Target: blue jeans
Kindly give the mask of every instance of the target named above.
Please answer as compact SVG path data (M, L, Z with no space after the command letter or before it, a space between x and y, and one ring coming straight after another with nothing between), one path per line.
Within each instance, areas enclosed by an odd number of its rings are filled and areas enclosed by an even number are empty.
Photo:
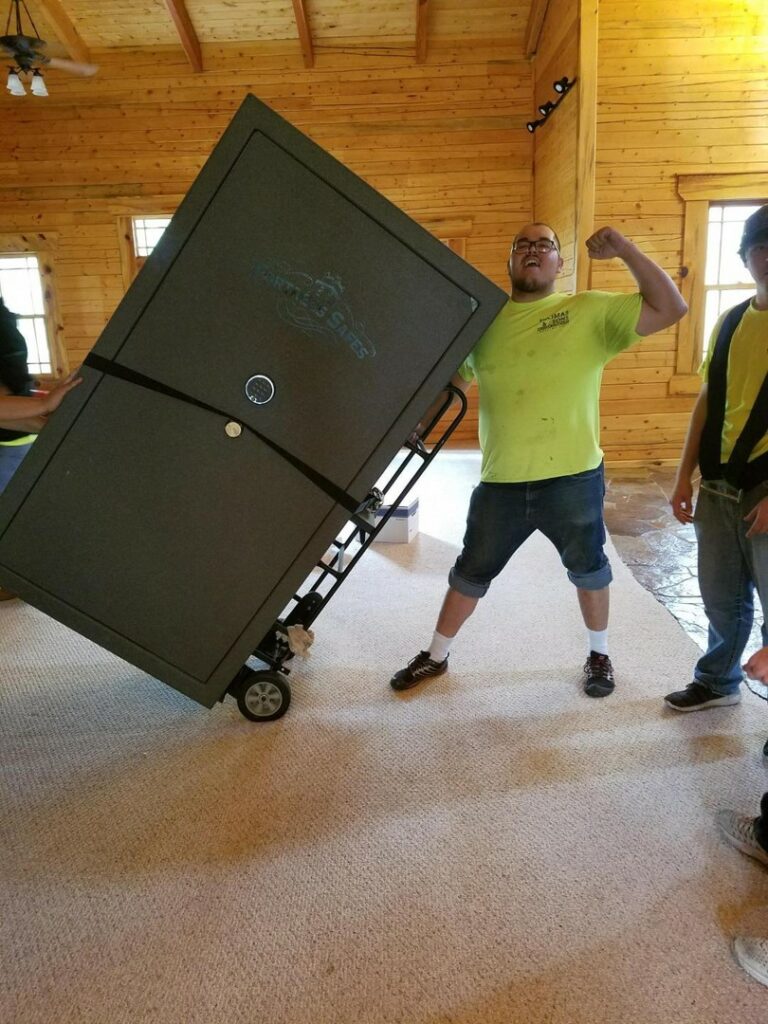
M605 588L612 579L610 565L604 552L605 530L603 519L604 476L602 464L594 469L571 475L525 483L480 483L472 493L462 551L449 575L449 584L455 590L469 597L482 597L516 551L536 530L540 530L556 547L572 583L581 589L597 590Z
M20 445L0 445L0 494L3 491L30 449L33 442Z
M723 481L702 481L694 516L694 522L698 543L698 573L700 590L709 623L707 652L699 659L694 672L694 678L716 692L724 695L736 692L742 681L741 661L751 632L754 610L754 589L758 590L762 605L768 595L768 534L761 534L748 539L746 535L749 525L743 518L761 497L768 495L768 489L752 491L746 495ZM767 644L766 629L763 622L763 645Z

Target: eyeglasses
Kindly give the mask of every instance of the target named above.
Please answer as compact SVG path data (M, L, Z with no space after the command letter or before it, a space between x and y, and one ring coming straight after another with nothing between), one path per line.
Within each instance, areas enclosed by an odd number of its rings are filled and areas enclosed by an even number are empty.
M556 243L552 240L544 238L532 241L525 238L515 240L512 246L512 252L519 253L528 253L532 251L541 254L547 254L557 249Z

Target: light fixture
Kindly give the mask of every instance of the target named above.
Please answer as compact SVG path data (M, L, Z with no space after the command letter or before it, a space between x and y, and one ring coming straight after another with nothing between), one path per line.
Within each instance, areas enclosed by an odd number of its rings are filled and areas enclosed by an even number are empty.
M38 96L48 96L48 92L44 78L41 72L36 69L33 72L30 88L32 94Z
M40 68L54 68L81 76L91 76L97 72L98 66L47 55L45 51L47 43L41 38L29 13L25 0L11 0L5 27L5 34L0 37L0 59L10 59L12 64L9 68L7 87L12 94L20 96L26 94L22 75L30 75L30 91L37 96L48 96L48 91ZM22 23L22 9L28 24L26 31Z
M0 57L9 58L13 63L9 70L7 88L14 95L26 95L23 76L29 75L30 92L38 96L45 96L49 94L38 68L52 62L42 51L45 44L39 37L36 27L27 7L25 0L11 0L3 36L0 36Z
M7 89L12 95L21 96L27 94L23 83L19 75L18 69L10 67L8 71L7 84Z
M562 101L567 93L573 86L576 82L576 79L570 80L565 76L553 83L553 87L558 96L556 102L548 101L541 104L537 108L542 117L537 120L527 122L526 127L529 132L533 133L542 125L543 125Z

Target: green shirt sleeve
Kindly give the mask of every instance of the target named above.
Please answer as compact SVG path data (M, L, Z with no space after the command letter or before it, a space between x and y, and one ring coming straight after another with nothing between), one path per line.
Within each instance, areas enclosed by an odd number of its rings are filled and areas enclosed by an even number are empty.
M465 381L470 382L476 378L472 364L472 353L471 353L460 366L457 372Z
M640 340L642 336L637 333L636 328L643 302L642 296L638 293L623 294L605 293L604 300L604 343L609 356L613 357Z

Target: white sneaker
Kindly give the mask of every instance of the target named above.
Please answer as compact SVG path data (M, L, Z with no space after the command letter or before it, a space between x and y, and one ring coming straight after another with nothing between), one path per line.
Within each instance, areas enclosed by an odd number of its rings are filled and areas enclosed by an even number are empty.
M764 985L768 987L768 940L738 936L733 939L733 954L738 964L754 979Z
M715 816L715 821L723 837L733 846L741 852L759 861L768 866L768 852L758 841L755 834L754 818L742 815L730 810L719 810Z

